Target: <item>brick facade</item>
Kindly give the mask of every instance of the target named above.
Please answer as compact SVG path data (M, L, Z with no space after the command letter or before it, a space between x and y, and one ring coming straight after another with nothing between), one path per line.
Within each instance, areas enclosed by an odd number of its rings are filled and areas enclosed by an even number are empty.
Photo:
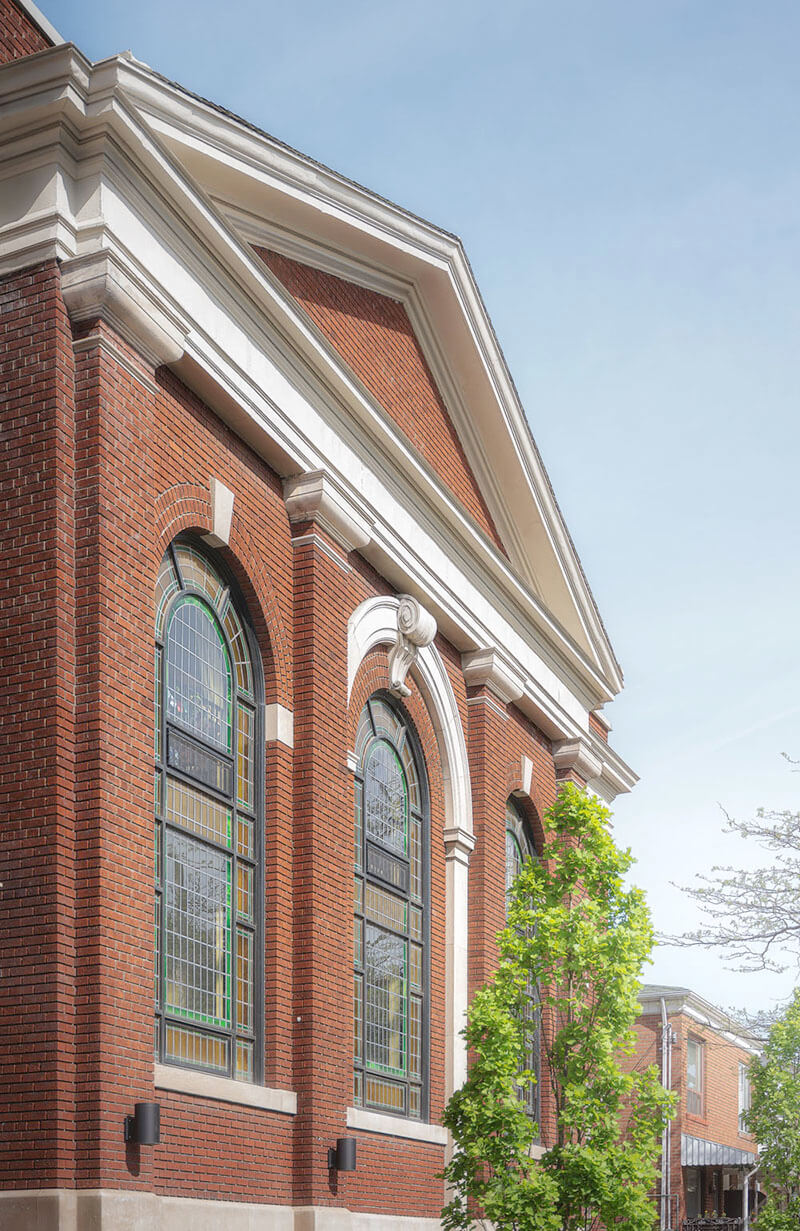
M25 12L12 0L0 0L0 65L46 49L51 45L49 40Z
M739 1064L749 1065L758 1046L747 1032L685 988L645 989L641 997L644 1009L636 1024L636 1048L630 1064L638 1068L654 1063L662 1074L662 1019L658 1006L658 991L663 992L671 1036L671 1088L676 1094L677 1108L671 1124L670 1172L670 1226L681 1226L687 1218L710 1214L740 1216L742 1178L755 1162L757 1145L751 1133L739 1131ZM691 1104L688 1080L688 1041L701 1045L701 1109ZM690 1188L697 1191L697 1209L692 1208L694 1201ZM754 1201L756 1188L751 1180Z
M212 326L184 328L179 311L205 311L149 286L144 258L134 294L116 266L92 265L63 249L63 230L46 259L10 258L0 284L1 378L6 455L1 487L5 530L0 611L4 684L0 923L4 940L0 1002L0 1226L41 1229L183 1227L223 1206L226 1228L334 1227L327 1217L383 1216L387 1230L412 1217L437 1222L443 1201L443 1106L464 1062L457 1037L467 996L492 972L505 909L505 806L513 794L540 850L544 815L561 779L590 764L598 788L613 796L621 769L589 715L616 686L613 679L591 693L582 660L543 642L542 619L504 578L503 546L402 304L274 254L263 257L435 476L445 482L481 532L490 556L461 559L460 531L426 513L427 489L412 491L396 524L382 525L378 504L358 506L360 489L370 490L369 450L357 467L318 430L312 444L330 456L298 460L302 446L247 408L257 378L233 392L190 339L215 338ZM202 1082L190 1092L154 1062L153 644L156 576L165 549L180 533L210 543L241 589L263 664L266 737L264 755L263 1087L244 1091ZM422 748L430 797L429 1124L353 1120L353 893L354 777L349 759L362 706L377 691L403 693L393 676L403 646L410 662L402 705ZM292 372L323 382L262 309L272 404L285 400L289 427L321 411ZM480 591L481 618L504 629L505 605L522 602L517 657L491 641L499 667L475 668L476 614L461 596L468 584ZM161 1104L162 1138L154 1148L124 1143L122 1123L138 1100ZM1 0L10 61L46 45L22 6ZM406 593L437 613L433 642L403 642L398 596ZM344 1135L358 1139L358 1168L352 1175L327 1170L327 1148ZM233 494L232 523L220 538L213 483ZM232 367L243 313L231 308L223 324ZM323 498L293 495L297 478L324 476ZM54 48L53 73L72 72L78 52ZM425 579L422 568L445 541L441 576ZM409 477L399 468L377 492L401 492ZM546 1141L552 1114L545 1095L542 1131Z

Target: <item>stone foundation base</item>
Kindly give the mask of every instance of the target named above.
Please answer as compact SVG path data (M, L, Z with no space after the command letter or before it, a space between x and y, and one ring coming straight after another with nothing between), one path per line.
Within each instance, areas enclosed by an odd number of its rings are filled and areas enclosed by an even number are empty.
M161 1197L150 1193L122 1190L30 1190L0 1192L0 1231L440 1231L440 1220L354 1212L342 1207L296 1207Z

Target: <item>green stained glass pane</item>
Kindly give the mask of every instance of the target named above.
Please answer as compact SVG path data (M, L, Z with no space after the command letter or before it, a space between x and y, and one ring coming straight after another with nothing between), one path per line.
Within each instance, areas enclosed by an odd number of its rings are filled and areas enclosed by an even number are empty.
M406 1065L407 944L403 939L370 924L366 924L364 944L365 956L366 1018L365 1027L365 1057L367 1066L404 1076Z
M225 751L231 751L231 667L221 633L215 619L201 600L187 596L174 608L168 625L166 646L167 664L167 716L170 721L177 722L201 740Z
M384 741L378 741L370 747L364 771L364 806L367 837L401 854L406 854L408 845L408 803L405 778L401 763L392 746Z
M363 882L358 878L354 878L354 910L360 914L363 913Z
M166 997L165 1007L169 1012L208 1024L229 1027L231 1023L230 985L231 974L231 861L229 857L168 828L165 834L165 882L163 956Z
M361 1106L363 1103L363 1075L360 1073L354 1073L354 1090L353 1097L355 1106Z

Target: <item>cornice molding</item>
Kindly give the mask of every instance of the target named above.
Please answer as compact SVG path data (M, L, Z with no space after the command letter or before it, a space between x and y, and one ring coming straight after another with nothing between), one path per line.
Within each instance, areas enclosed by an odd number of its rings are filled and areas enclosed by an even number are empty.
M125 270L110 251L103 250L65 261L61 270L61 290L71 322L77 323L98 318L105 320L155 368L163 364L175 363L183 356L188 328L166 309L163 300Z
M345 493L323 469L284 480L284 498L290 522L294 524L309 521L318 525L328 532L346 551L358 550L370 543L371 531L369 524Z
M505 705L522 697L525 690L525 679L511 665L504 661L496 649L488 646L462 655L462 668L466 683L470 686L486 686Z
M557 771L562 773L573 772L589 784L602 775L602 762L594 753L587 740L580 738L564 741L553 748L553 760Z

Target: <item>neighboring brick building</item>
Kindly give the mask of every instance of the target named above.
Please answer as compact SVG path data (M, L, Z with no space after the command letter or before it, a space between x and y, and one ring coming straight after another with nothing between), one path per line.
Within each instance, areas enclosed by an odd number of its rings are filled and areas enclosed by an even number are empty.
M56 35L27 0L0 0L0 298L4 545L0 610L4 706L0 844L0 1227L48 1231L224 1228L228 1231L421 1231L438 1226L446 1145L441 1110L466 1071L460 1031L469 994L492 971L505 910L505 868L542 841L542 817L564 777L588 784L609 801L636 779L610 745L601 707L621 689L621 675L459 241L326 169L122 54L93 65ZM122 1124L138 1102L161 1105L161 1143L125 1142ZM357 1170L329 1169L327 1150L341 1137L357 1141ZM542 1138L547 1142L551 1115L543 1081Z
M749 1108L749 1064L760 1049L755 1036L688 988L647 985L640 992L641 1014L636 1023L637 1041L635 1059L637 1067L657 1063L664 1084L677 1094L676 1114L667 1129L662 1163L660 1192L656 1195L661 1209L661 1228L683 1227L687 1221L700 1218L741 1218L743 1185L749 1175L749 1210L754 1212L759 1186L753 1173L757 1160L755 1140L745 1127L742 1114Z

